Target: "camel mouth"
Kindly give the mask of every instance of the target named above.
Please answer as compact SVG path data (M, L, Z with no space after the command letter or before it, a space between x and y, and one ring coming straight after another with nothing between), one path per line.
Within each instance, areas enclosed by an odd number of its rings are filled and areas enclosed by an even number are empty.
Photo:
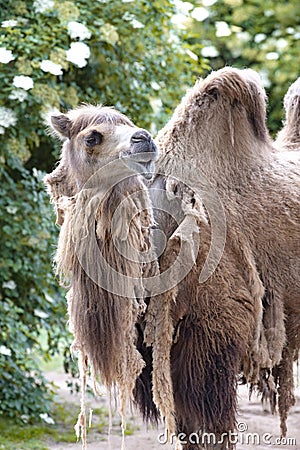
M155 162L158 157L158 150L156 146L152 140L147 145L138 143L131 146L129 151L123 152L120 155L120 157L125 164L129 168L135 172L142 175L145 179L150 180L153 178L155 167Z
M123 155L122 154L121 159L129 169L133 170L136 174L140 174L141 175L147 180L151 180L154 176L155 166L154 162L157 158L153 155L151 159L148 158L152 155L148 154L147 153L148 159L146 160L141 157L141 154L135 155Z

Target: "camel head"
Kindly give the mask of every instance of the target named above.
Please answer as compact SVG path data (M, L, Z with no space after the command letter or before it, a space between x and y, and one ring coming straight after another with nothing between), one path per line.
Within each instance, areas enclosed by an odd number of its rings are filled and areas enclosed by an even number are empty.
M64 148L72 174L75 179L79 189L98 168L109 161L119 158L124 159L131 166L144 174L147 179L153 170L153 162L157 155L157 149L149 133L145 130L137 127L124 115L110 107L92 106L84 106L77 109L70 111L66 114L52 115L51 122L54 133L68 141Z
M62 149L60 163L54 171L46 177L45 181L53 201L57 204L61 197L65 196L70 197L79 192L87 181L100 169L108 163L118 159L125 163L134 173L142 174L145 179L150 179L154 170L154 162L157 156L157 149L150 134L145 130L137 127L124 115L113 108L99 106L85 105L70 111L65 114L61 113L50 116L50 124L53 134L57 136L64 141ZM57 223L62 225L63 217L62 210L57 206Z
M295 120L296 120L296 118L299 125L300 115L300 76L289 88L284 98L284 106L286 114L287 121Z
M266 114L266 104L265 106L266 95L259 77L257 73L250 69L241 70L227 67L211 74L205 79L200 87L200 95L210 98L210 107L215 113L216 108L221 110L221 114L230 116L233 122L246 119L250 126L255 137L264 141L267 131L265 126Z
M160 131L156 140L162 153L169 152L180 153L185 159L188 152L190 157L196 158L200 163L201 154L203 162L213 157L222 158L226 154L227 161L229 154L235 155L243 147L251 147L254 140L259 144L269 141L268 132L265 124L266 118L266 107L265 102L266 96L259 77L257 73L250 69L242 70L226 67L217 71L213 72L204 79L197 81L193 88L188 91L175 111L173 116L164 129Z
M279 133L275 142L275 146L280 150L287 150L296 152L294 156L298 159L299 158L300 140L300 76L290 87L287 92L284 98L284 106L286 119L284 125L282 129Z

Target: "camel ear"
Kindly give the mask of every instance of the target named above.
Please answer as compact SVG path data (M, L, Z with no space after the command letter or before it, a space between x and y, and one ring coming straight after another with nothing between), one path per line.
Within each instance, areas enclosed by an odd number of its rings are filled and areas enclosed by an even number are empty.
M249 90L249 99L247 111L248 119L250 123L257 138L264 140L267 134L266 121L266 110L265 95L263 90L259 88L256 84L251 81L248 82Z
M293 123L294 125L299 127L300 111L300 76L290 87L284 98L284 106L288 123Z
M219 89L217 87L213 87L208 90L207 89L207 94L212 98L215 100L219 100L218 99L220 95Z
M64 114L58 114L56 115L52 115L50 121L51 119L51 125L55 133L56 134L60 137L65 138L70 138L70 136L71 120Z
M68 171L66 167L60 164L55 170L44 178L44 182L47 188L47 191L50 197L52 203L54 204L56 212L56 224L62 226L64 219L64 214L68 199L76 194L76 190L74 181L70 177Z

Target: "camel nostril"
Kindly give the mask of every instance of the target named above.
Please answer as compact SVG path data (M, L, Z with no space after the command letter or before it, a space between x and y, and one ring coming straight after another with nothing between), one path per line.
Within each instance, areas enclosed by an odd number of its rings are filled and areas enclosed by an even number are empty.
M141 131L138 131L132 135L131 140L132 143L148 142L150 142L152 138L151 139L151 135L148 132L144 130L139 130Z

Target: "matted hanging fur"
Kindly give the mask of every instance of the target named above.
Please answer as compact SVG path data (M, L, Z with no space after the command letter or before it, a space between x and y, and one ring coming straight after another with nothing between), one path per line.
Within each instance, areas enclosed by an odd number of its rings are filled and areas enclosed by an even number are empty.
M266 126L265 94L258 76L254 71L224 68L199 81L185 96L168 124L160 131L156 140L161 155L155 167L158 174L152 184L168 191L168 185L192 211L197 208L208 212L207 223L197 218L201 243L196 262L187 276L172 290L167 291L160 300L167 306L156 310L155 315L157 323L164 321L168 324L163 353L170 363L162 362L162 355L157 359L162 344L161 337L152 333L153 359L153 395L158 409L167 417L171 426L175 423L176 433L213 432L217 437L236 428L236 381L241 372L252 386L263 378L278 399L282 434L286 433L286 416L293 402L293 385L292 362L299 350L300 298L300 175L299 166L287 158L281 159L270 138ZM206 180L220 200L226 216L226 241L222 258L209 278L201 282L201 272L209 251L213 229L213 208L203 186ZM181 236L176 237L176 228L170 231L170 220L158 213L154 219L169 238L175 232L159 259L161 271L173 264L174 256L182 244ZM221 442L218 448L232 448L231 442ZM183 448L199 448L188 443ZM169 176L176 179L170 183L165 181ZM187 200L191 189L195 193Z
M89 364L94 377L98 377L109 389L116 385L119 389L123 422L121 427L125 428L125 418L126 400L131 397L136 380L145 364L136 347L136 324L146 308L143 278L155 273L157 265L151 245L150 232L154 224L150 200L144 181L148 176L157 152L149 133L136 127L123 115L111 108L103 107L84 106L68 113L52 116L51 121L54 131L65 139L60 164L45 180L57 211L57 220L61 227L57 251L55 258L56 268L62 283L68 287L68 308L70 328L74 336L73 348L79 351L82 383L84 388ZM76 430L82 434L84 448L86 448L86 426L84 403L81 410ZM138 167L140 174L134 172Z

